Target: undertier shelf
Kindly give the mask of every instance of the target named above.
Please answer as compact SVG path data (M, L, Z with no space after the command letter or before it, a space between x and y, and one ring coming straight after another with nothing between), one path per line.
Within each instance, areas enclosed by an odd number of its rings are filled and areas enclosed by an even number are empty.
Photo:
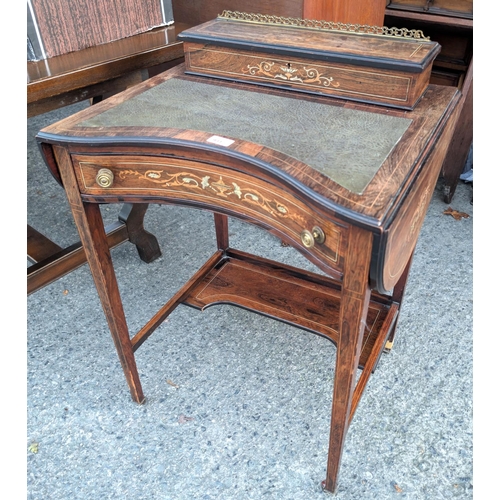
M299 327L326 337L337 345L339 336L339 317L341 298L341 284L336 280L264 259L235 250L227 250L225 255L191 290L188 296L181 302L201 310L214 304L232 304ZM389 300L378 296L376 300L371 299L368 311L359 368L364 368L375 346L380 351L374 355L378 358L381 352L378 347L384 344L395 323L394 304Z

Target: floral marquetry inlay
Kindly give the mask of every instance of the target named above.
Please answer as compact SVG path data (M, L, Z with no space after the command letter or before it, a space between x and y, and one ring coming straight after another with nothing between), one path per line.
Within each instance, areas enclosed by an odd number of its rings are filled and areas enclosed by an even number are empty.
M300 83L311 84L316 83L325 87L332 87L336 88L340 86L340 83L336 82L333 77L324 76L316 68L308 67L294 68L291 63L284 65L276 64L273 62L263 61L257 65L250 65L243 69L243 73L247 73L253 76L262 76L275 79Z
M119 170L118 177L123 180L133 177L153 183L160 186L172 188L181 187L208 192L216 196L236 200L258 207L274 217L291 219L302 226L306 226L306 220L295 210L291 210L283 203L274 198L263 195L260 191L247 187L241 187L237 182L224 180L222 176L214 179L211 175L199 176L191 172L168 173L163 170L149 170L143 171L131 169Z

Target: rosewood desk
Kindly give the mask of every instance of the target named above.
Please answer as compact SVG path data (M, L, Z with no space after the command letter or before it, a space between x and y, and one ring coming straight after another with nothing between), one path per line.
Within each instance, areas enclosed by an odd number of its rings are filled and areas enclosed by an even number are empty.
M37 137L46 162L56 179L64 186L133 400L141 404L144 400L134 352L180 303L201 309L214 304L233 304L284 321L328 338L337 346L330 438L325 489L335 491L345 436L362 393L384 349L390 349L414 247L450 140L459 92L451 87L430 86L412 112L283 90L271 89L186 75L181 65L42 130ZM133 337L129 333L98 204L125 203L177 204L213 212L218 247L211 258ZM230 248L227 216L255 224L297 249L324 273L311 273Z

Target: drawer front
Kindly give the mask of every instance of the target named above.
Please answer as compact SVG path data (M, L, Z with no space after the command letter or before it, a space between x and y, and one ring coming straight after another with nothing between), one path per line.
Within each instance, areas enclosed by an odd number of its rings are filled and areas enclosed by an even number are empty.
M332 270L342 273L348 225L343 222L319 217L317 213L290 193L276 186L243 173L203 163L177 159L147 158L136 156L111 156L101 157L82 155L74 155L73 162L81 194L105 199L106 195L132 200L155 197L171 203L189 204L212 210L221 209L231 215L260 225L277 233L283 240L302 251L308 258L325 271Z
M405 73L380 69L356 67L317 61L306 61L295 57L284 58L262 53L250 53L233 49L185 42L186 70L188 72L281 87L286 87L318 94L408 108L412 107L426 88L430 70L419 74Z

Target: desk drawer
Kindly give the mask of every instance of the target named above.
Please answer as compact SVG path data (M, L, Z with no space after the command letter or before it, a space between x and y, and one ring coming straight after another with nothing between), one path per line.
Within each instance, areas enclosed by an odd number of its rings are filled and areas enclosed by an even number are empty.
M177 203L221 212L261 226L276 234L286 242L299 249L324 271L334 270L341 273L345 254L347 223L320 217L315 210L283 188L247 174L213 165L187 160L132 156L110 156L102 157L82 155L74 155L73 162L81 194L105 200L107 196L125 201L136 201L156 199L169 203Z

